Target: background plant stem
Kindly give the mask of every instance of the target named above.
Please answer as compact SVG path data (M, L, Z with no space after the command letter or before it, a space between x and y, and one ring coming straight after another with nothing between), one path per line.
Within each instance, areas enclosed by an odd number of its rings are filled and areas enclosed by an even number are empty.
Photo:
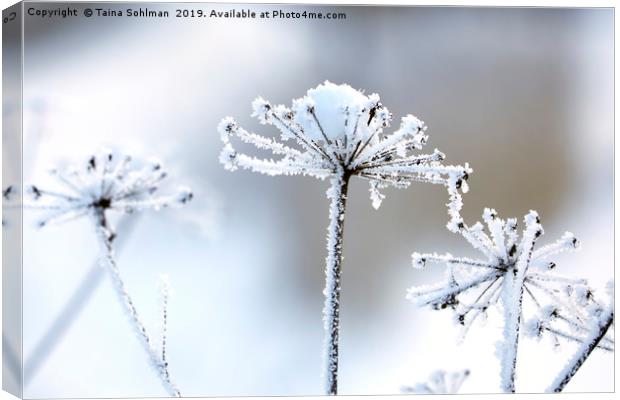
M547 390L550 393L560 393L570 381L606 334L613 322L614 316L613 299L609 309L604 311L602 315L598 318L595 324L593 324L591 332L563 370L559 374Z
M97 233L104 252L102 256L106 267L109 271L121 303L130 317L131 322L138 335L141 340L142 344L150 359L152 365L157 372L164 386L170 395L177 397L181 397L181 393L176 385L171 379L168 369L168 363L161 358L155 349L148 333L126 288L115 260L110 232L104 212L100 211L97 215Z

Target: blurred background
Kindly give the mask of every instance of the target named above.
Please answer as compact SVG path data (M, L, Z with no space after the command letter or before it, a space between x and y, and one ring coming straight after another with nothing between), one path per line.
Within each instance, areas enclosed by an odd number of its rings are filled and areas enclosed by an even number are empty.
M80 162L102 145L140 157L158 156L168 166L170 190L180 183L194 188L195 200L183 209L144 213L129 220L119 217L119 266L136 304L154 337L159 334L158 274L167 272L175 293L169 305L168 352L171 373L185 396L313 395L322 394L321 366L325 236L328 219L327 182L299 177L268 177L245 171L227 172L217 160L222 145L215 127L223 116L234 116L245 128L276 137L275 128L263 126L250 117L252 100L259 95L277 104L288 104L326 79L380 94L382 101L394 114L396 123L410 112L429 125L429 152L438 147L453 165L469 162L474 170L462 215L469 224L479 220L484 206L495 207L502 216L520 218L530 209L539 211L546 232L540 244L554 241L569 229L584 243L581 252L557 256L557 273L586 278L598 289L613 277L613 10L607 9L242 6L258 11L272 9L345 12L347 20L233 20L174 18L176 8L231 9L236 5L147 5L150 10L169 10L171 19L110 18L25 19L24 82L24 180L45 186L55 184L47 172L51 166ZM499 392L499 363L493 353L503 325L498 315L491 314L485 326L476 324L461 344L450 313L417 308L405 299L407 288L442 278L443 266L417 272L409 264L412 251L478 256L461 237L445 230L447 193L443 187L417 184L406 190L386 190L387 198L377 212L371 206L366 182L354 181L351 186L346 220L341 319L340 394L396 394L402 386L425 381L433 370L470 368L471 375L461 388L464 393ZM95 233L86 219L40 230L35 228L36 211L26 211L24 233L24 327L25 397L67 397L166 396L127 320L106 274L97 274ZM549 341L524 340L519 355L517 386L523 392L542 392L576 347L566 344L556 352ZM570 391L613 391L613 355L596 351L565 390ZM147 7L143 4L110 5L113 9Z

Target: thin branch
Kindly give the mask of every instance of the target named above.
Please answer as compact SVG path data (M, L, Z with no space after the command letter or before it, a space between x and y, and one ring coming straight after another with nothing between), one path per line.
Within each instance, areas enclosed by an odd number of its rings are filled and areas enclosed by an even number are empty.
M596 321L593 325L590 333L585 339L580 347L567 364L557 376L547 390L548 393L557 393L562 392L565 387L578 371L605 335L613 322L614 316L614 307L612 303Z
M138 313L133 301L126 288L115 259L112 245L108 233L108 228L104 214L100 213L97 219L99 222L97 229L98 238L103 249L104 253L102 261L105 265L112 279L121 303L127 312L131 320L133 326L141 340L142 344L150 359L152 365L157 372L165 388L172 396L181 397L181 393L175 383L171 380L168 368L168 364L163 361L157 351L154 349L151 338L146 329Z

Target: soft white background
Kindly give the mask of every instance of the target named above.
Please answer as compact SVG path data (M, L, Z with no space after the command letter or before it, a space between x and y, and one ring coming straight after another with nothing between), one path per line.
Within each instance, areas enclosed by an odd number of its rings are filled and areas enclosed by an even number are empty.
M35 32L27 43L25 101L37 112L25 113L26 159L33 159L25 178L45 182L44 167L62 160L77 160L101 143L164 159L171 169L171 181L193 185L198 200L186 210L143 215L120 257L129 286L145 318L157 324L156 281L158 272L167 272L177 292L171 303L169 352L172 372L186 395L224 395L319 394L320 370L323 238L327 217L324 183L302 178L269 178L244 172L228 173L215 161L221 145L213 127L222 116L231 114L259 132L269 132L248 118L250 101L258 94L285 104L325 78L378 92L397 118L410 111L429 123L430 148L439 147L455 163L470 161L475 170L463 214L471 221L489 204L505 215L520 216L532 207L541 213L549 242L569 228L584 241L584 251L558 259L563 272L588 277L599 287L613 274L611 181L613 117L611 16L522 11L509 18L490 11L419 10L421 15L408 17L388 12L379 19L369 14L318 30L309 23L256 24L223 22L206 25L188 23L150 24L82 26L78 36L65 26L56 36ZM408 266L411 250L469 252L460 239L443 229L445 192L439 188L417 186L405 191L390 191L381 211L371 210L365 185L354 184L347 218L344 272L341 393L396 394L400 385L421 381L436 368L471 368L473 374L463 387L463 392L494 392L497 387L494 342L501 327L498 319L471 331L464 345L457 346L449 314L416 309L404 300L406 287L437 275L416 273ZM26 389L26 396L157 396L163 394L116 302L110 285L103 283L78 321ZM26 248L37 249L25 257L25 357L93 261L94 243L87 223L73 223L49 230L26 233ZM519 380L523 391L541 391L572 348L568 346L560 353L546 352L548 343L526 343L520 356ZM613 391L612 356L592 356L571 385L572 390ZM339 34L343 41L328 40Z

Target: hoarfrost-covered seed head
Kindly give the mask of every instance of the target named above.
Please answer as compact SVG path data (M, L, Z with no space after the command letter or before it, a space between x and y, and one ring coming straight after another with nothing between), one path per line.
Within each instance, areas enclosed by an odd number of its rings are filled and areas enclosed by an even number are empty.
M236 161L237 153L234 149L231 144L227 143L223 148L220 154L219 159L220 163L222 163L227 170L232 171L236 170L237 168L235 161Z
M27 191L33 201L28 207L45 210L47 214L40 220L39 225L43 226L53 222L60 222L77 218L86 215L103 216L109 211L128 213L148 209L158 209L183 205L190 201L193 195L188 188L181 188L176 195L156 196L160 182L168 176L161 162L152 158L140 166L131 166L132 157L115 155L112 151L104 149L86 159L81 168L54 169L49 172L57 181L60 190L52 190L29 184Z
M338 85L327 81L308 91L305 96L292 101L291 109L281 105L273 105L260 96L252 102L253 115L262 124L272 125L277 128L283 141L293 140L297 147L290 147L272 138L261 136L243 129L230 117L225 117L217 127L224 145L219 161L229 170L233 171L239 167L272 176L279 175L307 175L322 179L339 174L357 176L370 182L370 197L374 208L379 208L385 197L379 190L389 187L406 188L413 182L422 182L442 185L448 188L450 196L450 216L456 215L462 206L460 191L467 191L466 181L472 170L467 166L447 166L440 163L446 156L437 149L431 154L412 154L414 150L420 150L427 142L426 127L420 119L412 115L403 117L399 128L391 134L385 134L383 130L391 124L392 115L375 93L368 95L345 84ZM257 149L269 151L280 159L266 158L262 159L237 152L230 141L233 135L242 142L254 145Z
M255 99L252 103L252 107L253 111L252 116L257 118L261 124L266 124L269 122L270 114L272 107L265 99L259 96L259 97Z
M582 281L551 274L549 257L561 252L574 249L572 236L565 235L555 242L536 249L536 242L544 232L537 212L531 211L523 218L525 226L519 239L517 231L517 220L513 218L503 220L493 208L485 208L482 214L483 221L467 226L457 211L449 225L452 230L459 233L470 245L481 253L481 258L455 257L448 253L442 255L435 253L413 253L412 260L415 267L431 264L446 264L447 268L445 280L434 285L410 288L407 297L419 306L429 306L435 309L453 308L455 314L454 320L463 327L464 335L468 331L472 323L483 315L490 307L512 307L510 292L512 285L503 283L507 280L511 283L519 267L525 271L524 286L524 300L534 305L538 310L538 320L551 321L579 311L572 309L566 310L571 295L579 299L589 298L586 291L580 287ZM530 268L543 265L548 268ZM544 306L543 300L549 302L548 306Z
M218 125L218 131L223 142L228 142L230 137L234 132L237 126L237 124L232 117L226 117L222 119Z
M419 269L423 268L424 267L426 263L426 259L422 254L415 252L412 255L412 263L414 268Z

